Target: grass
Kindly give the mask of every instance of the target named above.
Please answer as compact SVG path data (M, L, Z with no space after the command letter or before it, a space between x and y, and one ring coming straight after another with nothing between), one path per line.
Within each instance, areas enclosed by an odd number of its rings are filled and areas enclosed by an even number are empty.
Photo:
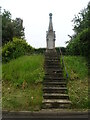
M24 110L29 111L37 111L41 109L42 97L42 85L40 84L35 84L37 85L32 84L30 85L26 88L25 89L17 88L10 84L3 84L3 88L2 99L2 106L3 110L7 110L12 111L12 110L17 111L26 111Z
M43 80L44 73L43 69L43 65L44 57L40 55L33 55L31 56L23 56L17 59L10 61L9 63L3 64L2 71L3 69L2 74L2 76L4 81L12 82L14 85L18 86L23 84L23 81L25 84L25 82L29 84L30 83L37 83Z
M69 78L73 80L76 79L83 79L84 81L84 78L88 77L88 70L87 63L85 58L80 56L64 56L64 59L65 63L69 76Z
M87 63L85 58L80 56L64 56L64 59L68 74L69 74L68 83L67 81L68 92L70 99L72 102L72 108L75 109L87 109L88 107L88 101L89 103L88 98L88 72ZM64 73L65 75L65 71L64 69Z
M42 82L44 75L43 65L44 61L44 56L42 55L32 55L30 56L23 56L17 59L13 60L12 60L8 63L2 65L2 75L3 79L2 84L2 109L5 110L10 110L19 111L23 110L30 111L40 110L42 105L42 98L43 100L42 93ZM70 99L72 103L72 109L87 109L88 107L88 70L86 65L87 63L84 57L76 56L64 56L64 59L65 63L69 76L68 80L67 81L68 92ZM64 73L65 75L65 70Z
M88 96L88 80L87 79L84 81L80 80L76 81L69 81L68 84L68 91L70 99L72 102L72 109L88 109L88 99L89 101Z
M33 55L31 56L23 56L15 60L13 60L6 64L3 64L2 71L3 71L2 74L3 79L2 86L2 106L3 110L15 110L17 111L24 110L28 111L39 110L41 109L42 97L42 82L44 74L43 66L44 58L42 55Z

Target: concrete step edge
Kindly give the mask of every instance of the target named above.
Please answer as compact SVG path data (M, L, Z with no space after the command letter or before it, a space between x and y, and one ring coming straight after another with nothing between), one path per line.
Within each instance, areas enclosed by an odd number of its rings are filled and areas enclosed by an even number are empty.
M64 94L56 93L45 93L42 95L47 96L65 96L66 97L67 96L68 98L68 94Z
M66 100L60 99L62 100L58 99L60 100L56 99L45 99L41 102L44 103L60 103L64 104L62 103L66 104L64 103L68 104L67 103L71 104L71 101L70 100Z
M43 89L50 89L61 90L67 90L67 87L43 87Z

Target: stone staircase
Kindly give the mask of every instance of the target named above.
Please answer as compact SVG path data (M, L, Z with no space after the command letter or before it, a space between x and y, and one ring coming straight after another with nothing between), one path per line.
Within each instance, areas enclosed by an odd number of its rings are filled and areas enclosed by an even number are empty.
M55 109L62 108L69 108L71 103L71 100L70 102L69 97L67 91L66 83L66 79L63 78L63 72L62 68L60 64L60 54L59 56L55 50L49 50L45 52L45 65L44 63L45 71L45 75L43 83L43 98L44 98L42 102L43 106L44 109L55 108Z

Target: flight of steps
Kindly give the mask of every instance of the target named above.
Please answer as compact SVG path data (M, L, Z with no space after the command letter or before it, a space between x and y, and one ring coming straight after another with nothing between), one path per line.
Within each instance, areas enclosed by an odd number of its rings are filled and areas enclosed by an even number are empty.
M63 78L63 72L62 68L60 64L60 57L55 50L49 50L45 52L45 65L44 63L45 70L45 75L43 83L43 98L44 98L42 102L43 106L44 109L55 108L55 109L60 108L69 108L71 103L71 100L70 102L69 97L67 91L66 83L66 79Z

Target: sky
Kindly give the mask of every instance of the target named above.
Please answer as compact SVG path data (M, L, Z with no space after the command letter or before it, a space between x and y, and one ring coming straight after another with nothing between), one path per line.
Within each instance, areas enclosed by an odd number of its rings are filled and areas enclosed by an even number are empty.
M25 38L26 40L32 47L37 48L41 48L46 47L46 31L48 30L49 22L49 13L51 13L53 14L52 19L53 24L53 28L56 34L56 38L55 45L57 47L66 47L65 41L68 41L69 39L68 35L70 35L74 34L73 30L73 23L71 22L74 17L74 15L77 15L82 9L87 7L87 5L90 0L0 0L0 5L2 8L2 12L3 10L4 9L9 10L12 15L12 19L19 18L23 19L23 25L25 28Z

